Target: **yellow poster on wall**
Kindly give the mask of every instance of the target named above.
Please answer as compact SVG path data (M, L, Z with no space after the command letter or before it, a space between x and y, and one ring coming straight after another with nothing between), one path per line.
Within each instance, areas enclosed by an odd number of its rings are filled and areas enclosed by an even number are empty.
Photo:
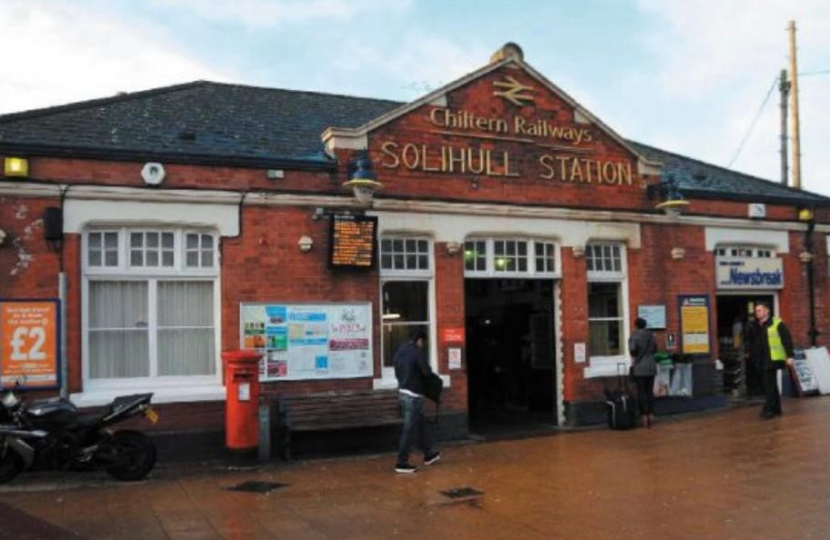
M688 354L710 354L709 301L708 296L702 295L679 296L680 304L680 314L681 332L682 352Z

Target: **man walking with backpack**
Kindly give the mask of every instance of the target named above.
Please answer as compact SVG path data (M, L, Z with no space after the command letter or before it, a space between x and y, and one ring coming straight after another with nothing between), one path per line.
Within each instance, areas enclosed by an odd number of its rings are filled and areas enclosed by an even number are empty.
M416 473L417 467L409 463L409 452L414 439L417 438L424 455L424 465L432 465L440 459L440 453L433 448L429 440L423 408L425 389L427 379L434 376L426 355L427 339L425 331L421 329L415 329L410 334L410 341L401 345L394 355L394 368L399 387L399 400L404 418L395 470L399 473Z
M781 319L770 317L770 307L763 303L757 303L754 309L755 319L749 326L747 333L747 344L750 357L755 363L762 377L762 384L766 398L764 406L760 414L762 418L768 419L782 414L781 403L778 387L778 371L783 369L785 365L792 365L794 361L793 341L790 332Z

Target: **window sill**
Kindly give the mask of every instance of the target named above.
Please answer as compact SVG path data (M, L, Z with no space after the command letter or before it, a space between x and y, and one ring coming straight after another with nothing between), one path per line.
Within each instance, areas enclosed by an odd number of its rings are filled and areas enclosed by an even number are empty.
M92 390L70 395L70 399L77 407L93 407L107 405L115 398L119 396L145 392L154 392L152 403L157 404L185 402L224 401L226 397L226 390L224 386L217 384L210 385L165 387L143 388L123 388Z
M392 378L381 378L373 380L373 390L394 390L398 388L398 384L396 379ZM444 384L444 388L449 388L451 385L451 376L444 374L439 374L439 376L442 380Z
M616 361L608 361L598 362L594 360L591 365L585 367L583 374L584 378L614 377L621 376L628 376L630 362L626 359L621 358ZM625 364L623 369L620 364Z

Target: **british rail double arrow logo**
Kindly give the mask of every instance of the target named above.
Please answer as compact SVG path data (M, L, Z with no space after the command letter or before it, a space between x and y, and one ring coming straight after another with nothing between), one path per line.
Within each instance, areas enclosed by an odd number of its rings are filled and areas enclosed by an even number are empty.
M492 84L496 87L507 89L505 90L494 90L493 95L503 98L518 106L523 106L525 101L533 101L534 97L528 94L521 92L532 91L536 90L532 87L524 85L511 76L506 76L504 81L496 81Z

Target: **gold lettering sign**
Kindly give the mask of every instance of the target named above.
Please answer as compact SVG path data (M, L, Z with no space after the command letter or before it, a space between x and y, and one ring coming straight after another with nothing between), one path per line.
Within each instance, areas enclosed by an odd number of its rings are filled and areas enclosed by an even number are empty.
M571 145L575 147L587 145L595 141L590 128L567 125L561 125L542 118L534 118L530 119L520 116L516 116L510 119L481 116L467 110L454 110L440 107L432 110L429 115L430 122L435 126L442 129L442 134L467 136L479 136L483 138L497 138L501 140L511 140L530 143L548 140L553 140Z
M436 146L410 143L402 144L392 141L386 141L381 144L381 157L380 166L389 169L397 169L402 167L410 171L449 174L470 174L494 177L519 177L524 176L517 166L517 160L507 151L444 145ZM576 183L618 185L633 185L633 172L631 163L627 162L595 159L547 153L541 153L536 160L538 167L538 177L542 179Z
M597 140L591 128L584 125L559 124L540 116L530 118L519 115L507 118L485 116L468 110L436 107L429 110L428 121L437 128L433 133L446 137L480 140L485 142L468 146L460 146L447 143L439 145L385 141L380 146L380 166L387 169L403 169L418 172L459 175L466 174L494 177L535 177L545 180L598 185L633 186L632 162L599 159L588 157ZM539 152L529 159L522 153L523 161L508 150L493 148L493 143L529 144ZM502 93L506 99L533 99L519 92L533 89L519 85L514 79L508 77L512 82L500 86L508 89ZM520 168L532 168L523 172Z

